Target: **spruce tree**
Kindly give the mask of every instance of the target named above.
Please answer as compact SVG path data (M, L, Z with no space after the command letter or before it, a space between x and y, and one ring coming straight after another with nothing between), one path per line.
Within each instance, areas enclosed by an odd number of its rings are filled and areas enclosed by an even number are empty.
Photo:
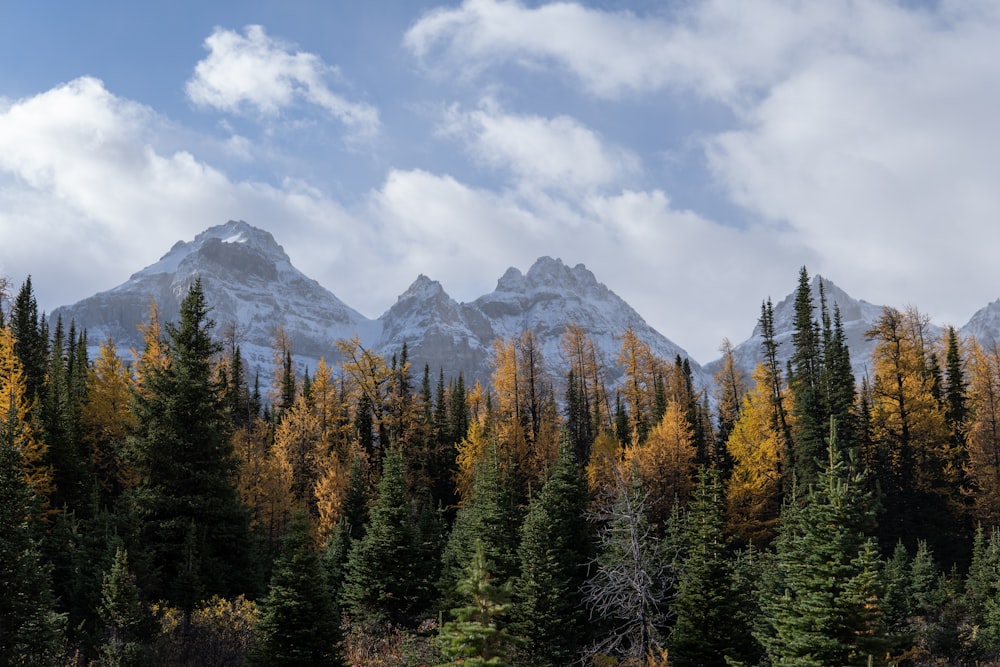
M140 592L128 563L127 552L119 545L110 569L103 577L99 615L105 626L105 640L101 649L102 665L121 667L143 664L143 651L142 638L146 615L140 596Z
M257 627L259 642L252 659L253 664L271 667L308 665L325 666L343 665L340 655L340 629L339 616L331 600L319 554L313 545L308 518L304 512L297 512L293 517L283 544L282 551L275 565L267 595L261 605L261 614Z
M588 643L586 617L582 593L587 567L594 554L594 541L591 527L586 519L588 496L585 483L574 460L574 452L568 436L564 434L559 455L554 469L539 494L531 503L522 527L519 554L521 570L514 582L514 603L513 612L515 633L527 641L527 650L533 665L567 665L579 658L581 647Z
M165 599L190 612L202 595L233 595L255 590L251 568L248 513L241 504L235 486L236 463L229 434L230 421L212 372L211 361L220 348L210 337L214 323L207 317L209 309L199 280L195 281L181 305L181 318L178 326L169 326L168 362L144 369L142 383L134 393L133 410L136 426L129 443L139 479L130 497L140 525L137 546L129 551L137 554L136 562L144 565L140 579L152 599Z
M0 456L0 592L0 665L57 665L62 642L63 618L56 613L50 578L50 568L43 563L30 518L35 514L37 501L25 480L23 462L17 444L17 419L11 395L0 395Z
M510 471L504 466L496 446L491 444L488 448L485 458L476 465L470 496L459 509L442 556L442 570L438 588L446 607L455 606L454 592L466 564L470 561L477 541L481 541L494 578L501 583L509 582L518 574L520 565L517 555L521 515L517 502L517 485L512 483Z
M418 556L414 548L416 537L415 523L406 489L405 464L399 447L392 447L384 458L382 477L379 484L378 496L370 511L370 519L363 537L353 543L350 551L342 597L346 612L355 620L366 624L408 626L412 624L426 600L419 599L414 573Z
M794 331L792 335L793 352L791 358L788 384L791 392L794 429L794 471L798 484L810 484L816 477L818 461L824 448L824 439L828 423L822 383L823 373L823 361L819 329L813 315L814 307L807 268L801 267L795 301Z
M465 576L457 584L457 597L465 602L451 611L455 618L442 625L438 637L438 644L442 655L448 662L442 663L436 667L510 667L517 639L500 625L507 610L510 593L510 585L497 585L490 573L482 543L477 541L474 546L471 559L465 569Z
M758 647L751 635L746 612L749 600L737 584L732 561L723 532L725 498L719 470L701 468L699 482L688 510L684 526L685 557L681 563L673 609L675 620L669 643L671 662L679 667L727 665L727 660L749 661L756 657Z
M762 605L771 630L758 638L765 646L774 665L866 665L871 656L882 654L883 647L879 644L881 617L878 603L882 596L880 583L874 575L878 567L877 552L865 534L872 527L873 511L869 495L864 491L863 478L842 456L836 444L835 425L831 420L827 467L820 475L816 486L808 490L801 506L791 499L784 505L776 548L777 585Z

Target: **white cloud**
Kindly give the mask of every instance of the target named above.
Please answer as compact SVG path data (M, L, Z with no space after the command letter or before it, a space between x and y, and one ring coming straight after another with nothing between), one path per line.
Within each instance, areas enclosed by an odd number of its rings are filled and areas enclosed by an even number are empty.
M292 46L268 36L260 25L246 26L244 35L218 27L204 42L209 55L196 65L193 78L186 84L187 95L195 104L238 114L248 107L264 115L274 115L301 99L322 108L353 130L362 135L374 135L379 129L378 111L371 105L349 101L329 88L328 80L340 77L337 68L327 65L315 54L293 50Z
M503 81L510 66L562 73L605 104L665 90L716 102L731 114L730 128L700 128L699 136L721 192L744 208L756 233L781 231L780 242L799 249L801 263L830 277L857 296L892 305L918 304L938 320L960 323L997 294L1000 273L992 251L1000 242L1000 197L994 185L1000 180L1000 129L995 120L1000 113L1000 5L984 0L929 3L773 0L707 0L670 7L657 16L605 11L566 1L530 6L514 0L466 0L460 6L435 10L411 25L404 43L430 71L487 84ZM754 278L746 289L767 293Z
M383 266L385 282L399 284L423 273L441 282L448 294L460 301L469 301L492 289L507 267L529 268L540 255L559 257L571 265L582 262L649 321L702 362L714 358L722 338L748 336L759 313L760 301L768 292L747 297L747 276L753 276L754 290L790 284L804 253L791 239L776 239L773 233L726 228L687 211L675 210L663 192L623 191L615 195L591 194L575 205L537 193L513 192L501 193L469 186L449 177L418 170L392 172L381 188L371 193L368 217L378 221L392 260ZM731 331L732 320L745 322L745 331Z
M31 273L41 303L49 310L121 283L130 273L154 262L178 240L189 239L209 226L240 218L272 230L291 244L303 242L304 229L315 225L332 231L341 252L348 257L365 239L365 233L339 205L298 183L288 183L279 188L260 183L235 182L188 151L165 152L157 143L169 132L168 123L147 107L111 94L98 79L81 78L29 98L13 101L0 111L0 270L18 280ZM59 257L58 272L43 272L42 268L54 269L51 257ZM323 261L339 254L332 248Z
M851 41L851 30L862 15L892 13L892 21L908 16L903 12L884 11L875 3L849 3L844 0L810 4L785 0L750 0L736 4L728 0L711 0L678 7L670 18L591 9L572 2L554 2L531 8L515 0L467 0L458 7L431 11L409 28L403 42L428 68L475 78L489 68L509 62L528 67L557 67L578 79L591 94L612 99L675 85L708 97L736 103L748 92L777 80L813 51L830 45L830 39Z
M454 106L446 115L442 130L444 134L456 135L467 141L469 150L477 162L508 171L522 186L556 189L566 191L597 188L623 183L641 172L641 161L634 152L605 141L592 130L571 117L564 115L549 118L533 115L506 114L494 103L486 100L478 110L463 111Z

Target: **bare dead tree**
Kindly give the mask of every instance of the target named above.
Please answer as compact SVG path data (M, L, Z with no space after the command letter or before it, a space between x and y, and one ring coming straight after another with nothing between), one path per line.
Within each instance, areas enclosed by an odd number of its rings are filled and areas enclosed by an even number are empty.
M587 651L591 656L606 655L623 658L630 664L645 665L651 656L663 653L664 638L661 631L668 619L668 609L676 577L673 554L668 553L667 543L655 536L646 519L649 494L642 489L633 473L619 469L615 475L615 493L590 514L590 519L599 525L600 544L598 557L591 565L592 575L583 588L592 621L603 623L607 632Z

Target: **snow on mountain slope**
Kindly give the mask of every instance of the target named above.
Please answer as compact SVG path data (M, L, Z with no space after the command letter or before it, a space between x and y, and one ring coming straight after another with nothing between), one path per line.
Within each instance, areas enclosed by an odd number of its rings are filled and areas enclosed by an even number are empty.
M853 298L828 279L815 275L810 284L815 310L814 318L819 318L819 286L821 281L829 313L832 318L835 306L839 308L855 374L859 377L865 373L868 366L873 343L865 339L865 334L875 323L881 314L884 307ZM773 306L774 317L775 339L778 344L778 357L783 371L793 352L792 337L794 330L795 304L795 291L793 291ZM762 345L763 339L759 320L748 339L734 346L734 356L738 366L750 376L755 368L763 361ZM705 365L705 371L713 375L721 366L723 360L717 359Z
M235 324L238 340L248 361L266 371L270 369L274 334L279 323L289 336L293 350L303 363L313 367L320 356L331 356L333 340L357 334L368 341L377 337L379 325L346 305L330 292L296 269L285 252L271 234L241 221L231 221L207 230L189 242L179 241L157 262L134 274L123 284L69 306L57 309L53 314L87 329L89 341L95 346L110 336L120 350L142 347L142 339L137 327L147 319L151 300L156 300L162 322L177 321L181 301L196 277L200 277L219 335L228 326Z
M530 328L537 334L547 366L557 380L563 378L564 370L560 341L568 323L575 323L591 336L603 357L611 384L619 377L616 362L621 332L630 327L660 356L669 361L688 354L648 325L634 309L595 278L582 264L570 268L557 259L542 256L525 274L513 267L500 278L494 291L468 303L456 303L439 283L421 275L378 320L369 320L297 269L270 234L239 220L210 228L190 241L179 241L159 261L137 272L121 285L55 311L52 315L85 329L94 348L110 336L123 354L143 346L138 325L147 320L151 301L156 299L162 323L177 321L180 302L196 277L200 277L219 335L234 325L246 361L260 372L263 388L270 382L275 329L280 324L289 337L299 369L314 368L320 357L337 362L336 340L358 335L362 344L390 358L406 343L415 378L427 364L435 374L441 369L451 378L462 372L468 381L489 379L493 340L499 337L516 337ZM707 381L696 362L691 360L696 383L701 386Z
M977 311L964 326L960 328L960 333L965 337L971 336L976 338L983 347L992 347L994 343L1000 343L1000 298Z

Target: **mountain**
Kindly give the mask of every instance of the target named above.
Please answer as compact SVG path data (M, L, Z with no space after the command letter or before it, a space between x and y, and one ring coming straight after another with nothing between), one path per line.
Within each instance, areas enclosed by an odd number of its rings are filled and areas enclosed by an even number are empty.
M432 369L444 368L446 374L456 375L460 370L469 378L487 379L492 342L499 337L517 337L530 328L537 336L545 362L556 377L563 376L561 339L568 323L575 323L592 338L609 372L609 383L617 379L616 358L620 345L617 338L629 326L660 357L672 361L677 355L689 359L687 352L650 327L634 309L604 285L582 263L570 268L558 259L542 257L524 274L516 268L509 268L499 280L494 291L469 303L459 304L449 297L438 282L421 275L381 319L382 336L377 348L384 353L398 350L405 340L411 360L429 363ZM700 386L705 379L698 364L691 360L696 382Z
M832 318L835 306L839 307L843 328L851 356L852 366L856 376L860 377L866 372L873 346L872 342L865 339L865 333L876 323L884 307L853 298L831 281L816 274L810 283L810 287L816 312L814 317L819 318L819 285L822 284L828 310ZM793 352L792 336L794 332L795 302L794 291L773 306L775 339L778 344L777 355L783 371ZM738 366L746 372L748 377L763 360L762 346L763 338L759 320L750 338L734 346L734 357ZM722 359L717 359L705 365L705 370L709 375L717 372L722 364Z
M231 221L206 230L189 242L179 241L157 262L134 274L123 284L53 312L52 317L61 316L66 323L72 320L87 330L90 343L96 346L111 336L119 350L141 349L143 342L137 326L148 318L151 300L155 299L162 322L177 321L181 301L196 277L200 277L219 334L232 325L248 363L261 369L263 376L270 376L274 335L278 323L284 328L300 361L313 362L323 355L330 356L333 340L358 334L367 340L378 336L379 323L366 318L294 267L284 250L269 233L241 221Z
M1000 344L1000 299L992 302L978 311L971 317L969 322L962 326L959 332L964 337L974 336L984 348L990 348L996 343Z
M334 341L357 335L364 345L390 358L406 344L415 379L427 363L435 374L441 368L449 378L463 372L468 381L487 380L493 341L498 337L518 336L529 327L536 333L547 365L556 377L563 376L560 340L567 324L573 321L592 337L609 370L609 383L616 379L617 336L628 326L661 357L670 360L688 353L649 326L635 310L595 278L582 264L570 268L557 259L542 256L524 275L516 268L507 269L494 290L470 303L459 303L448 296L441 284L421 274L380 318L371 321L297 269L271 234L241 221L231 221L204 231L189 242L179 241L158 262L132 275L125 283L51 313L86 330L94 348L110 336L123 356L144 344L138 326L148 318L151 300L156 299L162 322L177 321L180 302L196 277L200 277L219 335L234 326L245 359L261 373L262 386L268 386L272 367L273 342L276 326L281 325L288 336L299 368L314 368L320 357L338 361ZM696 383L705 382L700 367L691 360Z

